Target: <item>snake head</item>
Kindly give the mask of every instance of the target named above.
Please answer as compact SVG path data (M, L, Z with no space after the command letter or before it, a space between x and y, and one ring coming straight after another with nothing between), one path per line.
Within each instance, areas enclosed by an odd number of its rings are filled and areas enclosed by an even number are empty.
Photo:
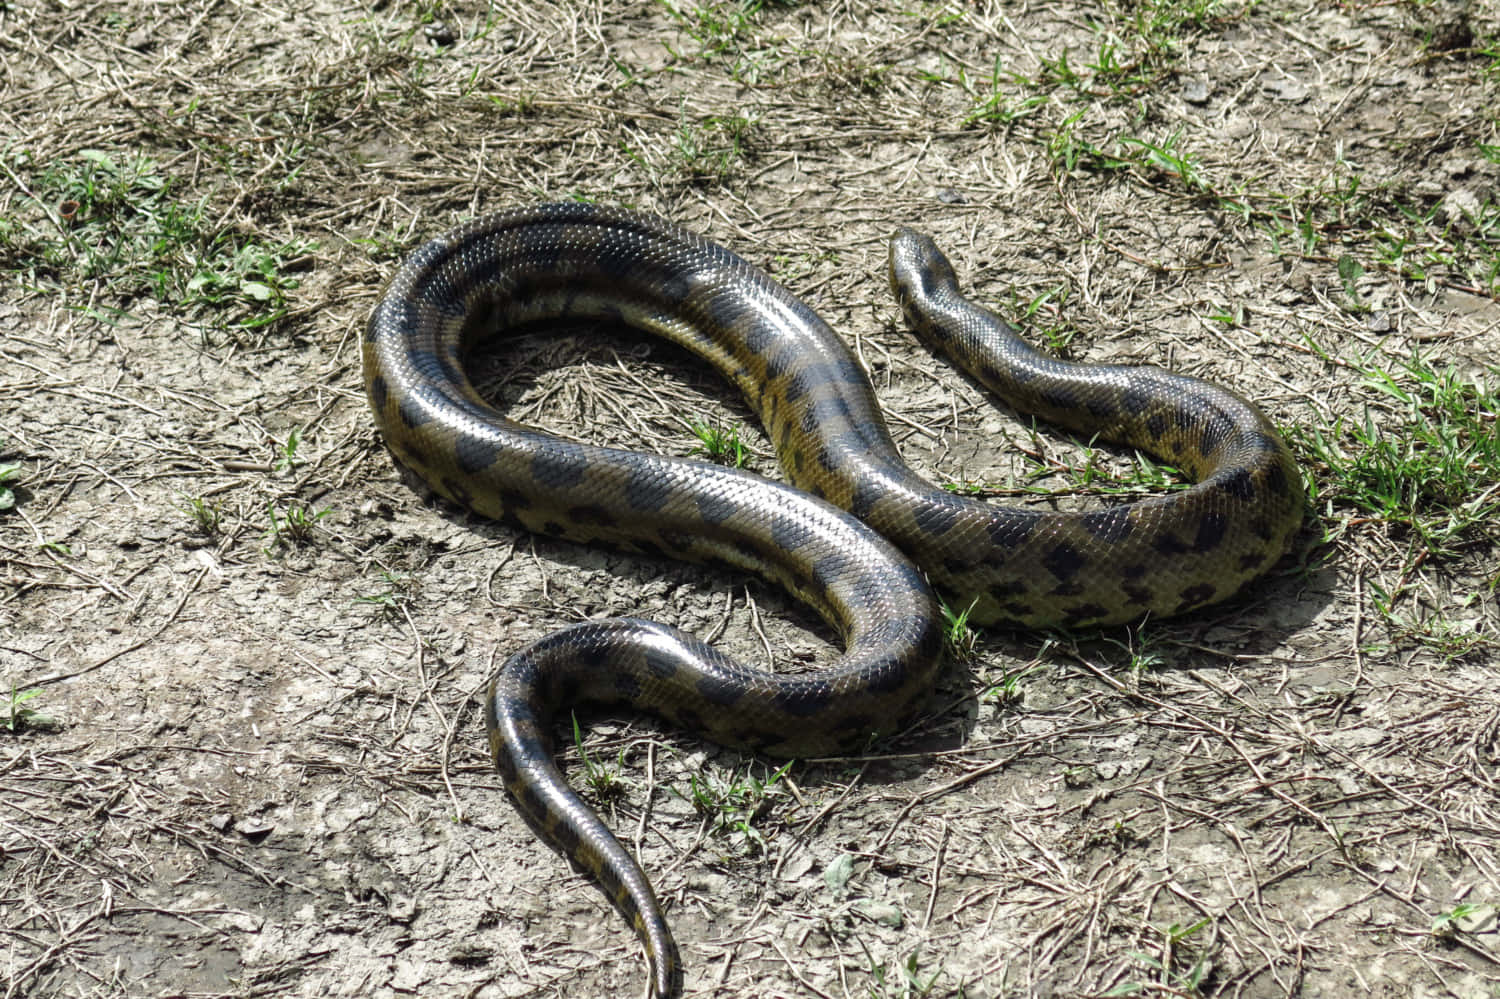
M951 263L929 236L901 226L892 236L889 244L888 273L891 289L905 311L909 302L929 300L941 293L957 294L957 278Z

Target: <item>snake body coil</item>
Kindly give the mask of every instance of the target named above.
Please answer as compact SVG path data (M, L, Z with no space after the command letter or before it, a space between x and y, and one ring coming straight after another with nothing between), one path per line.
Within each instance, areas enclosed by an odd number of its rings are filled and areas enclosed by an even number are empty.
M658 218L595 205L545 205L484 217L421 246L390 280L363 339L365 384L376 418L391 450L439 493L484 515L536 532L674 558L749 568L817 609L844 637L846 652L826 671L784 677L750 669L677 629L635 619L589 621L566 628L514 655L495 677L485 703L491 747L510 794L541 837L596 876L645 943L658 996L677 996L682 982L678 952L644 873L591 809L567 786L552 757L549 733L557 710L578 701L642 708L724 744L789 756L851 750L909 719L932 682L940 645L937 610L923 574L978 623L1076 627L1181 612L1227 597L1278 559L1301 520L1301 478L1275 430L1253 405L1225 389L1153 368L1067 364L1032 351L1004 321L961 297L949 262L926 237L902 229L890 243L890 280L910 326L1014 406L1105 440L1143 448L1181 467L1198 481L1185 491L1087 513L1008 509L951 494L918 478L900 459L859 362L824 322L770 277L724 248ZM771 437L790 486L699 462L572 443L509 421L478 396L463 369L464 352L477 340L525 323L556 319L620 321L674 341L710 361L737 385Z

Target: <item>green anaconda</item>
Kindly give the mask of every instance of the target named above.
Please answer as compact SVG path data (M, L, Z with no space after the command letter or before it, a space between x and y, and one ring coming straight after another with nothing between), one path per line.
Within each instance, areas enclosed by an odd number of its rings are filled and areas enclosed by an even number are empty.
M927 237L902 229L891 239L888 276L908 323L919 335L1019 409L1107 441L1142 448L1182 468L1197 481L1186 490L1085 513L1006 508L934 488L905 466L882 419L871 385L851 351L817 315L770 277L728 250L662 219L616 208L558 203L503 212L469 223L418 248L391 279L368 323L363 345L365 386L390 450L440 494L479 513L531 531L638 552L749 569L814 607L844 637L845 653L825 671L783 676L747 668L681 630L636 619L591 620L568 627L512 655L485 698L490 744L506 786L537 833L597 878L644 942L657 995L675 996L683 983L678 951L644 873L597 816L567 785L552 758L550 732L557 712L579 701L641 709L727 745L792 757L852 750L909 720L932 684L940 649L938 614L928 581L978 623L1073 627L1179 613L1229 596L1279 559L1301 521L1301 476L1273 427L1254 405L1223 388L1155 368L1068 364L1033 351L1004 321L961 296L950 264ZM499 331L548 320L621 322L664 337L708 360L735 384L763 423L790 486L698 461L576 444L507 420L478 394L464 371L465 350Z

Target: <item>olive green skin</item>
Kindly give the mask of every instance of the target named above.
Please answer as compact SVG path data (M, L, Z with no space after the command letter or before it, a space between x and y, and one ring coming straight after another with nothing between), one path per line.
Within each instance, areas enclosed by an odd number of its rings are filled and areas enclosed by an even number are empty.
M679 953L645 875L596 814L567 786L552 757L550 731L559 709L582 702L642 709L726 745L790 757L852 751L909 721L932 685L941 647L938 611L928 580L975 621L1031 627L1080 627L1183 612L1227 597L1275 563L1301 522L1301 478L1277 432L1252 404L1223 388L1154 368L1067 364L1032 350L1000 318L962 298L949 263L927 237L901 229L890 242L890 282L912 329L1018 408L1107 441L1140 447L1184 469L1198 481L1187 490L1088 513L1008 509L932 487L901 462L863 369L843 342L811 310L761 271L722 247L658 218L616 208L556 203L503 212L471 222L418 248L392 278L368 323L363 347L366 389L378 424L394 454L445 498L524 530L627 550L751 570L815 608L844 637L845 653L825 671L786 677L750 669L679 630L634 618L583 622L546 637L508 659L489 687L485 713L494 760L521 811L541 837L596 877L645 944L657 996L677 996L683 984ZM608 319L660 335L704 357L733 381L764 424L790 485L697 461L575 444L509 421L481 398L464 372L464 352L478 340L529 322Z

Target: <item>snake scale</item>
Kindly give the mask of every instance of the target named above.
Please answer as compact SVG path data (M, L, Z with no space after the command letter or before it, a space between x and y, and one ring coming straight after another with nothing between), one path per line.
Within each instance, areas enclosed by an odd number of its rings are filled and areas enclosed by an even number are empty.
M751 570L814 608L844 637L844 655L822 672L781 676L745 667L686 632L640 619L589 620L565 628L512 655L485 697L490 746L507 788L536 833L597 878L644 943L657 996L677 996L683 987L679 953L650 886L634 859L563 779L550 748L557 712L580 702L644 709L723 744L791 757L855 750L909 720L932 684L940 651L939 613L928 581L979 623L1071 628L1183 612L1227 597L1280 558L1301 520L1302 480L1282 440L1255 406L1226 389L1156 368L1072 365L1037 353L1002 320L960 295L952 267L929 238L902 228L890 241L889 280L910 327L1014 407L1106 441L1142 448L1184 469L1196 483L1182 491L1086 513L1000 507L933 487L906 468L882 419L871 385L851 351L815 313L758 268L698 235L649 214L583 204L550 204L491 214L424 244L393 275L368 323L363 343L365 386L379 427L393 453L445 498L520 529L632 551ZM506 419L478 394L464 371L465 351L482 339L525 324L557 320L623 323L664 337L708 360L738 387L772 439L789 485L701 462L573 443Z

